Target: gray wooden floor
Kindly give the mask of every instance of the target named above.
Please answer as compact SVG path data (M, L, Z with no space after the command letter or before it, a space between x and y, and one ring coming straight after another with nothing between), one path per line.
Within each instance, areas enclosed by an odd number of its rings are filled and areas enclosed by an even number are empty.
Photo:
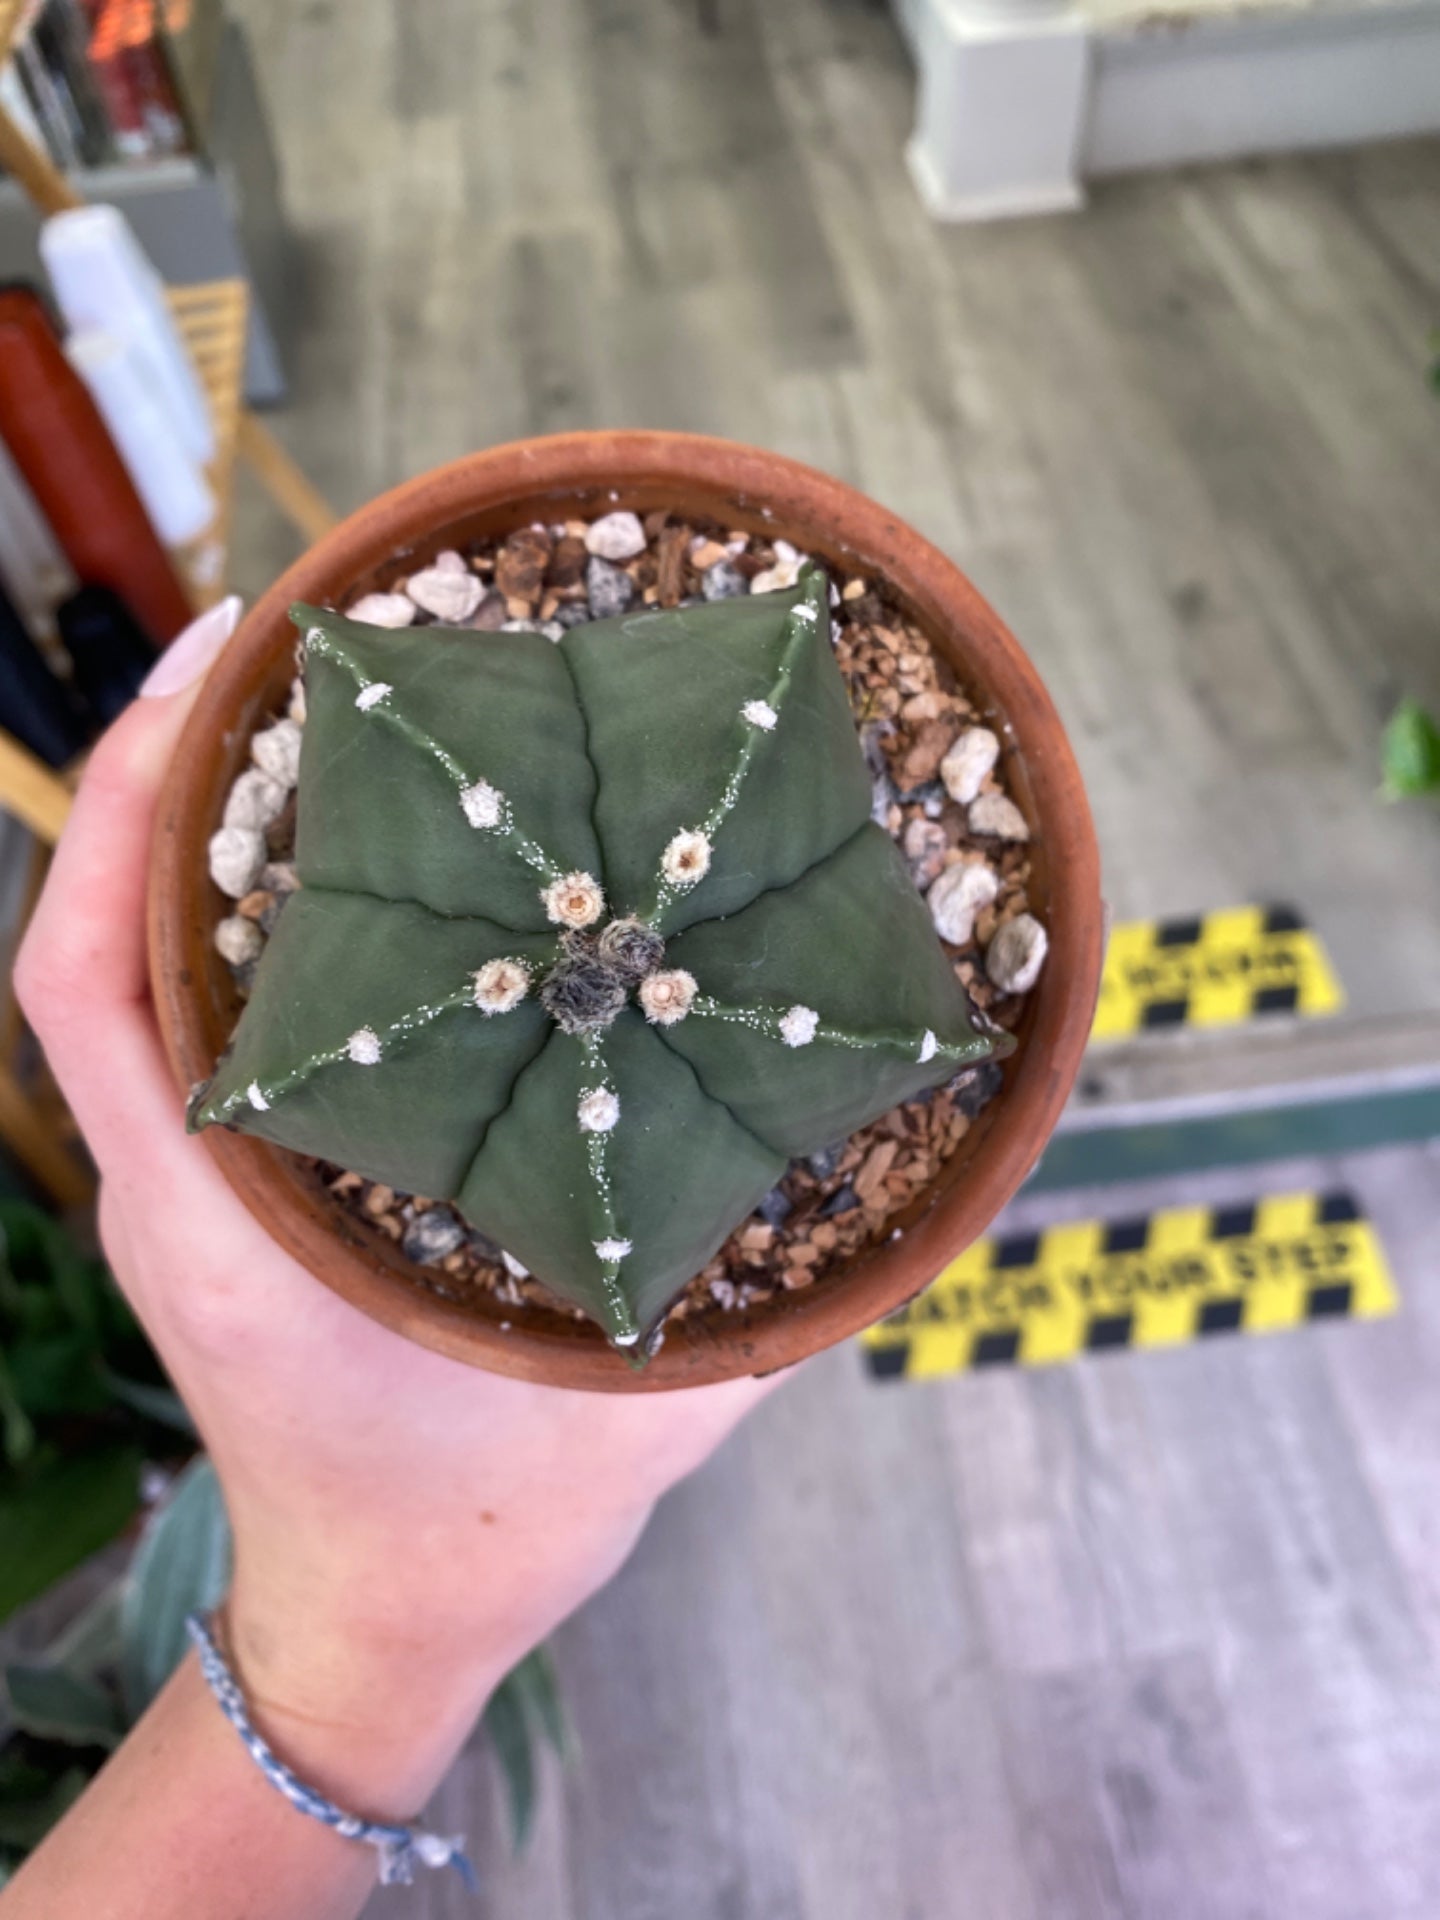
M1440 410L1424 391L1425 331L1440 314L1440 149L1434 143L1106 184L1083 216L993 229L936 230L915 205L900 164L913 84L887 15L860 0L716 0L723 32L708 37L688 0L238 0L272 102L297 234L301 322L283 436L340 507L465 449L533 430L639 422L728 433L814 460L881 496L960 558L1032 648L1075 734L1099 818L1112 902L1124 918L1291 898L1322 926L1359 1012L1440 1007L1440 836L1433 815L1376 805L1377 724L1402 687L1440 701ZM439 1815L476 1836L496 1920L1110 1920L1432 1920L1440 1910L1440 1293L1435 1156L1417 1148L1336 1169L1280 1169L1271 1182L1357 1180L1379 1215L1407 1301L1402 1319L915 1387L867 1385L852 1350L819 1361L663 1511L624 1576L562 1635L560 1660L586 1758L567 1786L552 1785L531 1856L508 1864L483 1759L461 1764ZM253 499L240 521L239 578L258 588L290 554L286 534ZM376 1898L375 1915L472 1913L458 1890ZM1195 1194L1250 1198L1255 1177L1214 1175Z

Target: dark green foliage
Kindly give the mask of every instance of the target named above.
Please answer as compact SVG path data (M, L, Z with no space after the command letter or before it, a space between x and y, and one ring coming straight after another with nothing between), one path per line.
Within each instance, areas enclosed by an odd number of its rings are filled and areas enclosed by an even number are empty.
M101 1262L82 1254L61 1224L24 1201L0 1201L0 1539L0 1619L40 1592L121 1531L137 1510L139 1473L143 1457L186 1452L194 1433L182 1406L164 1379L136 1322Z
M796 590L581 625L555 645L541 635L382 630L303 607L308 712L300 774L297 863L302 884L268 946L231 1049L192 1111L193 1126L223 1121L410 1191L447 1199L625 1347L634 1347L796 1152L816 1149L1006 1043L978 1030L896 847L870 820L871 786L830 644L826 581L814 572Z

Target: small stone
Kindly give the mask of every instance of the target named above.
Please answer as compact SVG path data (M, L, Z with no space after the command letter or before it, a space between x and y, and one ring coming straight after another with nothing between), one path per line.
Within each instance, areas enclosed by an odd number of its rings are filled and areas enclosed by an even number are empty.
M415 621L416 604L406 594L374 592L363 596L345 611L347 618L362 623L392 629L408 627Z
M492 589L486 591L466 624L472 631L499 631L509 615L504 595Z
M955 1111L969 1121L975 1119L1001 1089L1004 1077L1002 1068L993 1061L986 1061L962 1071L949 1085Z
M1023 913L1001 925L987 950L985 962L987 975L999 991L1010 994L1021 994L1029 991L1037 981L1048 950L1048 937L1044 928L1033 916Z
M923 723L915 734L911 744L902 757L896 769L897 782L905 792L924 786L935 779L952 737L950 723L937 720Z
M615 511L596 520L588 527L584 542L589 553L611 563L619 563L635 557L645 550L646 536L641 522L633 512Z
M820 1210L822 1218L828 1219L853 1210L859 1207L860 1201L853 1186L847 1183L841 1187L827 1200Z
M441 572L462 575L469 572L464 558L457 550L448 549L438 552L432 563L434 570Z
M707 568L702 575L702 593L705 601L712 602L745 595L749 592L749 582L745 574L736 567L731 559L722 559Z
M296 724L303 727L307 717L306 695L303 680L297 677L292 683L290 697L287 709L287 716Z
M266 848L263 833L254 829L226 826L211 836L208 849L209 873L216 886L232 899L239 900L251 891L265 863Z
M298 890L300 885L295 864L289 861L269 862L262 870L259 879L259 886L279 895L287 895Z
M564 630L569 630L593 620L594 616L586 602L578 601L564 603L557 609L556 622Z
M558 619L542 621L538 627L538 631L545 637L553 642L557 642L563 638L566 628Z
M628 610L635 597L635 585L629 575L600 556L591 556L586 569L587 596L592 617L598 620L618 616Z
M976 914L993 901L998 893L998 879L990 867L981 864L951 866L943 871L931 886L927 899L933 923L940 937L953 945L963 947L973 939Z
M291 895L267 892L266 902L258 916L258 926L267 939L273 934L283 911Z
M994 732L985 727L973 727L961 732L940 763L940 776L950 797L962 805L969 806L977 797L984 781L999 760L1000 742Z
M214 935L214 943L217 950L229 965L236 967L244 966L258 959L264 945L264 937L259 927L251 920L236 914L225 917L217 924Z
M812 1176L817 1180L824 1180L834 1174L844 1154L846 1143L842 1141L806 1156L805 1163Z
M294 721L283 719L256 734L251 741L251 756L256 765L273 780L279 782L287 789L295 787L298 781L303 731Z
M711 567L727 559L728 551L724 544L697 534L691 542L689 555L692 566L702 574Z
M467 1234L467 1244L469 1251L479 1258L497 1264L502 1264L502 1252L498 1243L478 1230L470 1227Z
M237 911L240 916L257 923L261 922L264 915L273 905L275 897L274 893L264 887L258 887L242 897L237 904Z
M548 586L562 593L572 593L583 588L588 556L583 537L567 533L558 540L552 552L546 578Z
M405 591L418 607L445 623L462 624L473 616L485 594L484 585L468 570L457 573L438 566L431 566L412 575L405 583Z
M502 1249L500 1257L507 1272L513 1279L522 1280L530 1277L530 1270L508 1251Z
M910 819L905 829L902 845L915 884L922 891L929 887L941 873L949 843L945 830L938 822L922 817Z
M1018 807L1004 794L997 792L982 793L970 806L967 815L967 825L972 834L997 838L1014 842L1023 842L1029 840L1029 827Z
M434 1207L418 1214L407 1224L400 1245L405 1256L418 1264L438 1265L466 1243L466 1228L449 1208Z
M540 598L552 550L551 538L546 531L524 528L511 535L495 558L495 584L506 600L518 600L532 604Z
M793 1203L778 1185L769 1191L758 1204L755 1211L770 1228L777 1229L783 1226L793 1210Z
M242 772L233 783L224 808L223 821L224 826L260 830L279 817L286 805L288 787L257 767L251 767Z
M800 569L799 560L780 560L772 567L756 574L750 581L750 593L755 594L787 589L796 584Z

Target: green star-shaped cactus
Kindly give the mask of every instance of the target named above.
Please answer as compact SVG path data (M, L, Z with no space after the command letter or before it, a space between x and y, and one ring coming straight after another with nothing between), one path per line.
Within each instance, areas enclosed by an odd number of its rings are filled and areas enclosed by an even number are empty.
M870 819L870 784L829 642L825 577L813 572L793 591L580 625L556 644L539 634L376 629L312 607L294 610L307 649L307 717L299 781L298 891L269 942L231 1049L192 1105L191 1127L225 1122L409 1191L447 1199L625 1347L634 1346L795 1154L818 1149L996 1047L979 1032L896 847Z

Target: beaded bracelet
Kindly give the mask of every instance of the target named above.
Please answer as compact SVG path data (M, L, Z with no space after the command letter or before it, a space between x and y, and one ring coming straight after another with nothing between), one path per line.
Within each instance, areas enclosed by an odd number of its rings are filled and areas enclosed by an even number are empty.
M340 1809L319 1792L303 1783L278 1757L252 1723L242 1693L208 1626L194 1613L186 1619L187 1632L197 1649L202 1675L214 1698L264 1776L296 1810L316 1819L343 1837L360 1841L377 1849L381 1884L411 1884L417 1866L428 1868L454 1867L470 1892L478 1890L474 1871L463 1850L464 1836L442 1837L415 1825L391 1824L370 1821Z

